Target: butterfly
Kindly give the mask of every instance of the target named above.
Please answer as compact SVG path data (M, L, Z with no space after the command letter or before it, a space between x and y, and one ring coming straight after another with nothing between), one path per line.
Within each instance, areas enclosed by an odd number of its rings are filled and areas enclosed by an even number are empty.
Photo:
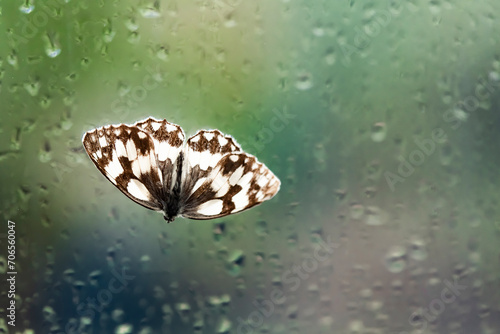
M104 126L85 133L82 140L86 152L95 165L104 176L128 197L135 202L149 209L161 212L166 222L172 222L178 216L199 220L218 218L243 211L272 198L280 190L280 180L263 164L258 161L256 157L244 152L233 138L217 130L200 130L185 142L185 136L181 127L166 120L160 120L150 117L131 125L121 124Z

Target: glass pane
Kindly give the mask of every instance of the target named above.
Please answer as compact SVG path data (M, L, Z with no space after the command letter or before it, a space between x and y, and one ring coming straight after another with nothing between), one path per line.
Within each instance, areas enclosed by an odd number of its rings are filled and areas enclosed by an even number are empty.
M113 1L25 0L0 3L0 176L0 271L5 281L1 301L5 316L0 321L0 332L39 333L379 333L499 333L500 267L499 153L494 147L500 140L500 3L496 1L431 1L409 0L366 1L212 0L160 1ZM92 139L101 149L87 152L82 143L85 132L108 125L132 124L150 117L180 125L188 138L201 129L216 129L233 137L243 151L191 153L182 146L160 145L153 155L153 128L121 127ZM132 202L112 182L119 185L142 205L191 217L236 211L264 198L265 181L252 176L262 172L247 154L253 155L278 177L282 185L276 196L248 210L206 221L180 217L168 224L159 213ZM231 174L210 174L221 160ZM211 131L205 142L215 146L218 135ZM217 179L214 184L195 183L202 177ZM184 160L161 160L175 153ZM99 162L110 183L91 161ZM199 190L186 195L189 184ZM108 138L121 138L121 146ZM143 191L157 191L149 198Z

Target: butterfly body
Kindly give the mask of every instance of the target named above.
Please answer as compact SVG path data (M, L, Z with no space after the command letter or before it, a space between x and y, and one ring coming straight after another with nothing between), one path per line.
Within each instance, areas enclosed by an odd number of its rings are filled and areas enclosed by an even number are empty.
M132 200L149 209L162 212L165 220L171 223L178 215L192 219L212 219L243 211L270 199L279 191L280 181L270 170L253 156L242 151L234 139L216 130L201 130L184 142L184 133L179 126L164 120L157 120L151 117L131 125L122 124L106 126L89 131L83 136L83 143L87 153L98 169L119 189Z

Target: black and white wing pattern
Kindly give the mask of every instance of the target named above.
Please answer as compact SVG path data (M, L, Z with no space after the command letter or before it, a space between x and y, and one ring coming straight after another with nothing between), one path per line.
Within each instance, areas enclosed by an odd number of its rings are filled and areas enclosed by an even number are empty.
M165 120L160 121L153 118L149 118L147 119L134 124L149 134L153 141L157 163L157 167L162 175L163 185L166 191L172 190L175 184L180 181L176 179L180 173L182 165L182 152L185 136L181 127L177 125L170 123Z
M248 209L274 196L279 190L280 182L272 172L252 155L242 152L240 147L231 136L227 136L216 130L201 130L193 136L188 139L185 151L183 184L181 193L182 207L182 216L193 219L209 219L221 217Z
M270 199L279 191L280 181L268 168L253 156L244 152L232 137L224 134L217 130L201 130L187 140L184 147L184 133L180 127L165 120L157 120L151 117L131 125L120 124L106 126L87 132L83 138L83 144L89 156L99 170L118 188L131 199L147 208L162 212L166 221L173 221L177 215L192 219L212 219L243 211Z
M83 143L87 153L98 169L119 189L131 199L147 208L158 211L163 211L163 202L168 200L169 191L175 183L175 168L182 150L184 134L179 126L163 121L157 121L151 118L142 122L138 122L133 125L122 124L105 126L85 133Z

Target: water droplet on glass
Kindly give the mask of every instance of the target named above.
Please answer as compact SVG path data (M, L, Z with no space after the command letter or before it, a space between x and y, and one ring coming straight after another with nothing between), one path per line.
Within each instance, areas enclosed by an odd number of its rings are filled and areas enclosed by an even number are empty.
M161 16L160 7L159 9L160 4L161 3L158 0L154 1L143 1L142 5L139 9L140 14L145 18L157 18Z
M294 232L288 236L287 241L288 246L292 247L290 248L295 248L297 245L298 240L298 236L297 233Z
M471 265L475 266L480 264L481 262L481 252L475 251L474 252L470 252L468 255L468 259L471 264Z
M230 254L228 258L226 267L228 272L231 276L238 276L241 271L241 269L244 264L245 256L242 250L235 250Z
M228 307L230 305L231 301L231 296L228 294L223 294L220 298L220 303L222 307Z
M356 203L354 203L350 205L350 210L349 208L350 213L350 217L353 219L359 219L364 215L364 211L365 209L363 205Z
M463 122L464 122L469 118L469 114L463 110L459 108L453 108L452 111L452 117L458 121Z
M133 334L133 326L130 324L122 324L118 326L115 331L115 334Z
M160 59L164 61L167 61L169 58L169 51L168 47L163 46L159 46L158 50L156 52L156 56Z
M390 273L400 273L405 269L406 265L406 258L407 256L405 248L400 246L393 246L389 251L386 256L385 261L386 266Z
M214 223L213 228L213 236L215 241L220 241L225 234L226 224L224 223Z
M30 81L25 83L24 86L24 87L28 93L32 96L36 96L38 94L40 87L40 81L37 79L39 78L35 78Z
M366 172L367 179L368 178L372 180L377 180L380 176L382 173L382 169L380 165L380 162L376 160L372 161L371 161L367 167Z
M441 163L443 166L447 166L450 165L453 159L453 149L452 145L448 142L446 142L441 146L440 153L440 159Z
M110 43L114 38L116 34L116 32L113 28L111 21L111 20L108 19L106 22L105 29L104 27L102 38L105 43Z
M114 322L119 323L123 322L123 321L125 317L125 313L122 309L116 308L111 313L111 317Z
M325 32L324 28L320 27L316 27L314 28L313 28L312 32L314 36L319 37L324 36Z
M147 326L147 327L140 328L142 329L137 333L140 334L153 334L155 333L151 327ZM198 333L201 334L201 333L202 332Z
M43 109L47 109L50 105L52 101L50 96L49 95L45 95L40 98L39 104Z
M90 63L90 59L86 57L85 57L81 59L80 63L83 68L87 68L88 67Z
M52 226L52 221L47 217L42 217L41 222L41 223L44 228L48 228Z
M21 128L17 127L13 133L10 142L10 149L14 151L20 150L21 146Z
M478 316L482 319L489 317L491 313L490 310L491 310L489 306L485 304L480 304L478 308Z
M190 305L188 303L182 302L181 303L177 303L175 306L175 308L181 319L184 323L190 322L189 321L189 317L191 309Z
M306 90L310 89L313 85L312 79L312 75L311 74L307 72L304 72L299 75L295 84L295 87L300 90Z
M26 0L19 8L19 10L23 13L27 14L31 13L34 9L35 8L33 0Z
M231 327L231 323L226 317L222 317L222 318L217 326L216 333L221 334L225 334L230 333Z
M99 270L95 270L90 273L89 272L88 279L89 283L93 286L97 287L99 282L98 282L101 276L102 276L102 272Z
M45 51L47 55L51 58L54 58L58 56L61 52L60 44L58 40L57 34L49 33L47 33L44 37Z
M148 271L150 269L151 263L151 259L149 255L144 255L140 258L141 270L144 271Z
M80 324L79 331L80 329L85 331L90 330L90 326L92 325L92 319L90 317L86 317L84 316L80 318Z
M122 97L126 95L130 92L131 88L130 86L121 81L119 81L118 84L118 94L121 98Z
M136 21L135 18L131 17L125 21L125 25L128 30L130 31L134 31L138 30L139 26Z
M193 333L196 334L202 334L203 332L204 327L204 323L203 319L199 319L201 318L197 319L196 319L193 324Z
M227 28L232 28L237 26L237 22L233 19L232 15L228 15L224 23L224 26Z
M348 333L351 334L357 334L366 333L366 329L365 328L362 320L352 320L348 325Z
M499 73L495 71L491 71L490 73L489 71L488 77L490 81L491 82L495 83L499 83L500 81L500 75Z
M402 280L398 279L391 281L391 290L394 295L399 296L402 294L403 289L404 285Z
M39 159L42 163L46 163L52 160L52 155L50 143L47 141L45 141L45 142L39 153Z
M331 65L335 64L336 60L335 51L332 49L328 49L326 53L325 58L324 58L327 65Z
M140 41L141 37L141 35L136 31L134 31L130 33L127 39L128 42L134 44L138 43Z
M74 72L67 74L65 78L65 79L70 82L74 82L78 77L78 74Z
M163 320L165 324L170 325L172 320L173 312L173 311L170 305L168 304L163 304L162 306Z
M427 253L426 246L424 241L420 239L415 238L410 241L409 252L409 256L413 259L419 261L425 260L427 257Z
M387 216L379 207L373 206L368 206L365 211L366 215L366 219L365 223L368 225L373 226L378 226L386 224Z
M56 314L54 310L51 306L44 306L42 310L42 313L45 320L51 323L55 322L56 318Z
M166 292L164 288L158 285L153 288L153 297L157 300L162 300L165 298L166 294Z
M17 68L18 64L18 59L17 54L15 50L11 50L13 51L8 55L6 59L9 64L15 68Z
M75 274L75 270L70 268L71 269L66 269L63 273L63 277L66 282L68 283L72 283L74 279Z
M371 137L374 142L382 142L386 138L387 130L386 124L382 122L376 122L372 127L371 133Z

